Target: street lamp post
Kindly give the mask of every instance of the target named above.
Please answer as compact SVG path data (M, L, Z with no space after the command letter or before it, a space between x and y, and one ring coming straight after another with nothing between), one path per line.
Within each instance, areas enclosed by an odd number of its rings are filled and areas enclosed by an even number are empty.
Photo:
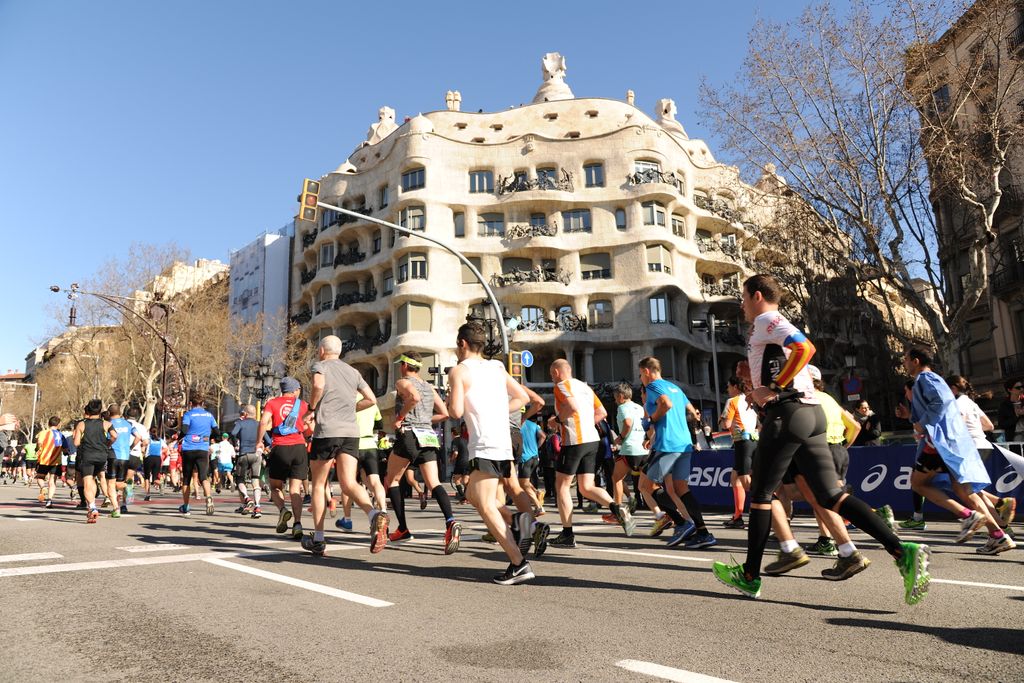
M274 371L272 361L267 357L253 363L245 377L245 383L249 393L250 400L254 394L257 398L257 412L256 419L260 418L263 404L270 395L273 385L279 378L278 374Z

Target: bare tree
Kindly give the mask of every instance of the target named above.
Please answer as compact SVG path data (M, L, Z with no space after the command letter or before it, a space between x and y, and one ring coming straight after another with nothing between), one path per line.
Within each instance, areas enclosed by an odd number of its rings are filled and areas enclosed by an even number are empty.
M724 140L726 151L736 155L748 170L771 160L792 189L829 229L851 236L851 257L895 290L925 318L950 370L958 368L954 338L987 288L993 217L1001 199L1000 176L1006 165L1006 150L1019 141L1016 100L1021 98L1019 67L998 56L1003 39L1018 25L1015 3L1005 0L980 1L962 20L985 37L976 57L965 58L961 50L944 50L936 40L967 8L960 3L927 3L922 0L894 0L886 13L873 12L868 0L858 0L845 18L827 4L810 7L793 23L758 22L750 34L750 48L740 75L727 85L702 84L702 108ZM940 250L955 248L941 239L932 209L932 191L976 209L969 239L970 270L963 298L954 304L938 260ZM939 82L950 86L949 102L936 86ZM928 281L931 292L914 285L919 277Z

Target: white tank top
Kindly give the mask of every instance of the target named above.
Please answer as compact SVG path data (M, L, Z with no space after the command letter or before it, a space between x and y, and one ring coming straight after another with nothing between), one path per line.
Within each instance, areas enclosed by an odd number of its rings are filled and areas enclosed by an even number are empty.
M468 448L470 457L497 461L512 460L512 447L509 423L508 396L506 386L507 373L503 364L498 360L468 359L460 363L468 371L469 388L465 396L464 418L468 429Z

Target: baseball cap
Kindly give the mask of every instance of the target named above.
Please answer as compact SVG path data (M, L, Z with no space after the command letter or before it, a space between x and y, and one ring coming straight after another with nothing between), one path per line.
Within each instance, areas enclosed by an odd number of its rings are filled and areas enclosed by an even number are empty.
M280 380L280 388L283 393L286 393L298 390L301 388L299 381L293 377L287 376Z
M821 372L819 368L813 365L807 365L807 369L813 381L814 380L821 380L822 376Z

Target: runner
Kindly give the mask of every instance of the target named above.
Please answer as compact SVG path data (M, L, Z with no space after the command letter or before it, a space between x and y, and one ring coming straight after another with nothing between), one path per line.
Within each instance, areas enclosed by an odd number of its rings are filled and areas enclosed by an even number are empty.
M537 423L531 417L524 420L520 428L522 444L522 457L516 465L516 472L521 489L525 492L532 504L535 514L539 516L545 514L539 499L538 493L533 483L533 479L539 460L539 449L545 439ZM534 405L531 400L531 410Z
M113 456L111 445L117 441L118 434L109 422L101 417L102 405L100 399L93 399L83 409L84 419L76 425L73 436L77 454L76 465L78 478L82 480L83 488L82 500L88 509L86 522L95 524L100 516L96 506L96 498L98 487L97 476L106 469L108 458Z
M681 527L677 521L676 531L668 543L671 547L685 541L686 549L700 549L716 545L717 541L706 527L699 503L689 486L689 478L692 468L693 443L687 421L688 414L699 421L699 415L684 393L677 385L662 378L660 360L650 356L641 360L639 365L640 377L646 396L644 408L654 433L651 445L651 454L644 473L651 482L664 486L672 502L665 500L662 505L666 510L674 508L687 510L691 523Z
M753 407L747 400L743 390L743 382L733 375L727 382L727 391L730 397L727 403L725 413L720 417L719 428L731 431L734 453L734 466L729 478L734 500L734 510L732 518L723 525L728 528L744 529L743 513L747 492L750 486L750 476L753 455L756 448L757 430L757 414Z
M374 428L380 425L383 419L375 400L371 405L357 411L355 417L360 435L357 454L342 452L336 460L337 475L344 499L345 516L336 522L336 526L346 532L353 529L349 513L352 503L356 504L368 515L371 534L370 548L372 553L378 553L383 550L388 540L388 526L389 520L386 510L385 490L381 481ZM359 483L360 471L373 494L372 500L363 485ZM366 397L357 393L352 400L358 405Z
M294 519L291 536L295 540L301 540L303 533L301 522L303 502L302 486L308 476L309 458L304 433L310 418L308 404L300 399L301 386L297 380L291 377L285 377L280 382L281 396L270 399L264 407L259 424L256 441L257 454L262 455L266 436L271 436L271 448L266 470L270 487L271 500L278 510L277 533L282 534L288 532L288 522ZM290 510L285 506L284 487L287 480L290 502Z
M255 406L248 404L243 407L239 420L236 421L231 434L237 441L238 456L236 462L236 483L241 504L234 512L242 514L248 514L253 518L261 518L260 500L262 489L260 480L263 461L261 455L257 451L257 438L259 431L259 425L253 417L256 413ZM251 498L245 485L248 480L252 493Z
M143 468L143 458L148 452L151 437L147 428L139 422L141 411L138 407L132 406L126 412L126 416L132 427L133 433L137 438L133 440L129 460L128 468L125 481L125 504L130 506L134 501L135 474Z
M23 445L24 451L23 461L24 467L23 475L25 484L27 485L36 479L36 472L38 460L38 454L36 448L36 443L29 441Z
M47 509L52 507L52 501L56 491L56 480L60 474L64 441L64 437L58 428L60 421L58 417L51 417L48 421L48 428L40 431L36 438L37 451L38 455L37 480L39 488L39 499Z
M624 484L625 478L633 472L639 471L641 462L648 453L648 449L644 446L645 436L643 425L643 407L632 401L633 391L631 384L621 382L613 388L613 397L617 405L616 420L618 435L614 443L617 448L614 467L611 478L614 492L614 502L621 505L626 494ZM664 514L656 520L656 524L665 524L659 520L665 519Z
M379 532L386 524L379 511L371 507L364 489L357 493L355 480L359 463L359 438L361 434L355 413L377 404L372 390L357 370L340 359L342 344L338 337L331 335L322 340L318 349L319 361L312 365L313 381L311 403L315 412L315 423L309 457L312 474L312 510L314 525L313 534L302 539L302 547L317 557L325 554L324 526L326 507L325 497L321 493L325 489L331 469L336 469L344 476L357 503L371 518L371 551L379 553L384 544Z
M107 499L111 504L111 518L117 518L128 512L126 489L127 476L130 463L131 451L136 445L138 438L131 423L121 415L121 407L117 404L108 405L107 413L112 427L119 436L112 445L113 451L113 457L108 459L106 474ZM119 502L119 491L122 492Z
M399 378L396 382L396 410L394 424L396 432L396 442L389 459L384 485L387 490L398 524L397 529L388 536L393 543L414 538L406 523L405 502L399 487L400 478L410 465L417 466L426 487L431 493L445 517L445 554L452 554L458 550L461 536L461 525L454 517L449 496L439 480L437 460L440 444L432 425L449 419L447 408L431 385L417 375L423 364L418 354L410 352L400 356L395 362L398 366Z
M741 308L752 329L748 343L748 356L752 385L750 399L765 410L751 477L747 556L745 564L713 563L713 572L718 580L750 597L759 597L761 592L761 564L771 525L771 498L792 462L796 462L819 504L838 513L880 542L895 559L904 582L904 599L909 604L917 604L925 596L930 578L927 570L930 553L928 546L902 542L865 503L841 490L836 481L834 462L827 446L825 416L813 395L813 382L805 367L816 350L810 341L778 311L782 289L771 276L755 275L744 282L741 293Z
M154 487L160 487L162 481L163 463L167 450L165 441L160 438L151 438L143 462L143 484L145 492L144 501L150 501L152 493Z
M464 425L463 428L452 429L451 452L450 462L453 466L453 472L451 482L457 494L457 503L467 503L465 488L468 484L469 462L469 455Z
M236 453L235 449L230 440L230 435L226 433L222 433L217 443L218 448L216 453L217 461L217 469L220 480L220 485L229 489L234 486L233 472Z
M550 365L550 374L555 385L554 390L556 415L562 426L562 442L555 483L558 507L563 529L557 537L548 543L555 547L576 548L575 537L572 525L573 506L570 491L572 479L576 476L578 490L584 497L610 509L628 537L633 534L636 524L628 510L615 502L605 489L595 485L599 439L595 423L606 417L607 412L591 389L583 382L572 377L571 365L564 359L557 359Z
M525 406L528 397L523 387L509 376L501 361L483 359L481 353L486 342L486 330L478 323L466 323L459 328L456 341L456 353L460 363L450 370L448 377L450 413L454 419L465 419L468 431L468 445L471 461L467 497L478 511L488 530L496 539L511 562L504 572L492 578L493 582L503 585L513 585L532 580L535 576L529 563L523 556L498 508L496 501L499 478L512 478L512 445L508 421L509 414ZM528 529L529 515L524 513L520 522L520 528Z
M190 516L189 498L194 475L196 475L201 486L206 500L206 515L213 515L215 511L210 479L210 436L217 428L216 419L205 407L203 397L195 393L190 400L190 409L182 416L181 461L182 472L181 487L183 503L179 508L179 512L185 516Z

